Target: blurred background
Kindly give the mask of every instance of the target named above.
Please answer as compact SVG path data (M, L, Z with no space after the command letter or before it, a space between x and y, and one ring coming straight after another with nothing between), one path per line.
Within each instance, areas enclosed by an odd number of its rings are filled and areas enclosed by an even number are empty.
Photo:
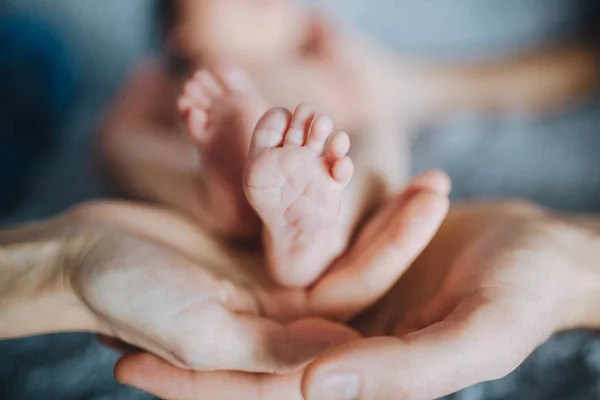
M389 63L390 77L408 85L397 109L399 133L411 141L411 174L434 167L446 170L454 181L453 201L495 197L526 198L563 211L600 212L600 62L600 2L593 0L462 0L447 2L408 0L304 0L307 6L321 8L341 30L361 32L378 49L381 59L367 55L372 63ZM154 0L0 0L0 222L2 226L53 215L83 200L117 194L107 185L102 156L98 151L98 132L112 109L127 76L150 57L167 59L169 67L178 66L181 54L173 52L164 30L165 10ZM92 335L72 334L0 342L0 399L144 399L150 397L119 385L112 379L112 366L118 355L100 346ZM557 336L539 349L521 368L503 380L476 386L451 397L457 399L600 399L600 336L590 332L571 332ZM228 30L242 29L231 23L204 32L216 45L209 48L216 54L232 41ZM229 13L243 7L243 15L257 8L289 0L249 1L223 0L232 4ZM422 95L418 82L428 82L425 106L413 106ZM285 7L271 14L285 19ZM269 42L264 54L278 46ZM219 13L207 23L217 25ZM378 70L364 67L365 75Z

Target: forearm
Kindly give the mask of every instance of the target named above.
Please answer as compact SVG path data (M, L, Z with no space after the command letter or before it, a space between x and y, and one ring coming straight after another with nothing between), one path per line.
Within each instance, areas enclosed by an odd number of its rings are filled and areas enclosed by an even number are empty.
M555 288L547 296L555 298L553 307L559 319L556 326L557 330L565 330L583 328L600 329L600 215L590 215L552 211L535 204L525 203L508 204L509 213L503 212L506 217L521 219L528 222L521 226L521 233L531 238L527 246L539 257L536 262L547 267L550 274L556 274L552 277L561 284ZM544 281L544 275L537 278ZM515 234L520 232L516 229Z
M575 327L583 327L587 328L600 329L600 217L594 216L573 215L564 218L573 232L565 239L564 243L570 250L571 257L580 272L579 287L575 293L580 293L579 309L582 311L578 314L575 314Z
M68 233L68 224L63 218L26 227L0 232L0 339L66 331L93 330L94 321L74 294L69 281L69 252L67 248L71 245L71 237Z

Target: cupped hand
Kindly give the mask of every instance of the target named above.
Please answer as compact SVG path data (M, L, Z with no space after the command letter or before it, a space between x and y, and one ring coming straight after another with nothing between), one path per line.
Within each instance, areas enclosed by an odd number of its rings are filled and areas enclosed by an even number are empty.
M207 251L228 260L220 266L220 276L227 272L229 295L220 297L227 300L229 317L236 310L252 315L255 321L261 318L262 324L296 320L290 325L298 335L286 335L291 348L302 350L294 342L314 344L297 362L271 371L248 364L239 363L232 368L222 364L215 369L203 364L179 363L148 346L141 346L153 353L127 356L117 365L116 372L118 380L167 399L192 399L209 397L213 399L246 399L254 396L262 399L301 398L300 388L301 372L285 376L235 372L230 371L285 372L316 356L318 352L341 342L356 338L349 330L331 322L310 318L315 316L338 320L347 320L378 301L419 254L436 232L448 209L449 183L446 176L435 172L418 177L401 195L392 199L374 216L360 233L351 248L314 287L306 290L292 290L273 287L262 275L263 268L248 254L223 249ZM200 249L204 237L192 223L170 214L151 212L137 208L128 212L119 205L117 210L106 210L107 214L120 215L120 222L184 255L189 259L206 260L199 265L208 265L206 246ZM226 332L231 326L218 324L211 329L206 328L193 336L194 330L180 325L171 327L172 335L190 334L191 342L177 353L181 359L192 349L211 350L202 359L220 358L219 352L232 353L231 348L245 347L263 353L265 335L251 342L246 337L237 342ZM187 274L182 275L187 282L176 281L168 282L174 275L165 268L158 281L150 279L145 288L161 287L158 297L146 301L143 310L118 317L119 325L143 317L148 329L159 320L157 310L161 297L175 291L177 299L194 298L186 288L193 287ZM211 316L204 316L195 309L186 307L185 315L195 322L194 328L210 326ZM252 338L255 325L235 323L236 332ZM106 302L100 294L93 303L106 307ZM165 309L177 313L176 303L172 302ZM131 343L131 337L118 332L117 336ZM89 281L92 288L101 280L93 277ZM218 346L222 337L227 338L226 346ZM104 315L113 315L116 309L110 308ZM202 336L208 329L211 341ZM201 372L193 372L180 368L184 366ZM281 359L281 354L275 353L273 360ZM229 371L207 372L216 369ZM139 295L140 289L131 292Z
M321 319L300 317L291 324L271 318L262 311L261 299L269 289L260 276L241 266L254 266L250 256L226 253L222 245L210 239L184 218L159 209L123 203L107 203L82 205L66 217L76 221L77 230L71 233L70 252L65 258L70 272L67 280L84 307L90 311L95 322L92 330L149 352L181 368L199 370L244 370L256 372L282 373L297 368L331 345L355 338L356 334L349 328Z
M595 238L589 232L545 211L526 204L507 204L467 205L454 209L431 245L391 292L372 309L358 318L354 325L366 336L375 338L356 341L339 347L324 355L309 367L304 377L303 390L306 400L353 399L435 399L483 381L501 378L515 369L539 345L557 331L584 326L600 292L598 272L589 267L589 246Z

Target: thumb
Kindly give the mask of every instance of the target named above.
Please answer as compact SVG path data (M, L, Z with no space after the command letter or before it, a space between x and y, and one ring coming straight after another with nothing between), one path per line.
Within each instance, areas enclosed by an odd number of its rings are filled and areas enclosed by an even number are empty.
M311 290L309 296L309 308L312 315L325 316L340 320L345 320L375 303L391 288L427 245L436 233L448 211L449 205L448 193L450 189L449 179L443 174L438 172L431 172L416 178L401 195L389 201L383 208L367 225L359 236L349 252L337 261L329 272Z
M549 334L544 333L536 319L537 310L523 311L517 302L488 304L481 307L481 299L473 299L460 306L445 320L426 329L401 338L376 338L346 344L323 356L310 366L304 376L302 392L307 400L359 400L402 398L429 400L445 396L477 383L500 378L514 370Z

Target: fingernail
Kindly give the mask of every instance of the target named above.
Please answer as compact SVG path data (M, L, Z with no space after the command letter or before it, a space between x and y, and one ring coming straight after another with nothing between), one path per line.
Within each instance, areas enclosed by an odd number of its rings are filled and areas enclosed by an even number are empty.
M346 373L342 374L328 374L319 381L309 397L310 400L358 400L360 396L361 384L361 377L357 374L351 374Z

